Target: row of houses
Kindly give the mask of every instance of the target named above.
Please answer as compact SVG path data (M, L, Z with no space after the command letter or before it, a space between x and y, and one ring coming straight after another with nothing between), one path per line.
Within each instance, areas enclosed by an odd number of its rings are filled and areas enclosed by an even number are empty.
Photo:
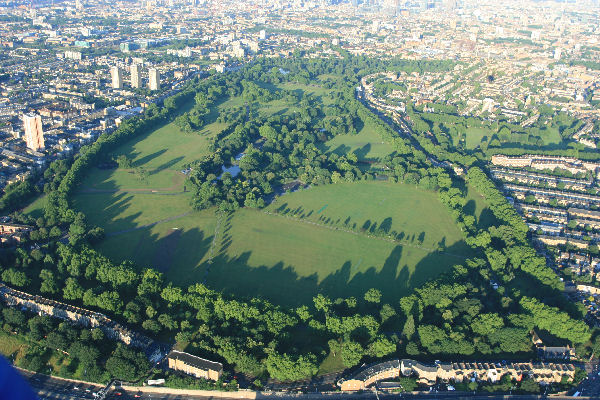
M514 168L531 168L539 170L552 170L559 169L568 171L575 175L580 173L585 175L589 172L597 173L600 168L600 163L585 161L574 158L558 156L531 155L517 156L509 156L500 154L492 156L491 162L493 165Z
M402 376L415 376L420 384L432 385L439 381L447 383L469 381L498 382L503 376L508 375L516 381L520 381L524 378L532 379L543 385L558 383L565 377L572 380L575 374L575 365L568 363L546 363L542 362L534 363L529 362L515 363L459 362L437 362L430 364L408 359L398 359L368 366L358 371L351 378L339 380L338 385L342 391L355 391L364 390L381 380L396 379Z
M174 370L199 378L215 381L219 380L222 376L223 372L223 365L220 363L204 359L191 354L175 350L172 350L167 356L168 367Z
M118 323L110 319L104 314L77 307L39 296L30 294L13 289L0 282L0 297L8 306L20 307L36 313L43 314L58 318L91 328L99 328L111 339L120 341L130 346L144 349L148 349L152 347L154 341L146 336L134 331L130 330Z
M587 208L591 206L600 206L600 196L582 193L571 192L554 189L546 189L534 187L517 185L510 183L504 184L504 188L514 194L516 198L523 199L528 195L533 195L538 202L547 204L554 200L555 200L561 205L567 207L577 206Z
M527 185L545 185L551 188L558 188L562 186L566 189L573 191L579 191L584 192L593 185L593 179L584 179L560 177L546 174L527 171L512 170L512 169L500 167L493 167L489 169L491 174L495 179L511 182L515 182Z
M100 328L109 338L123 342L127 345L143 349L151 360L156 362L165 357L159 345L146 336L134 331L130 330L105 316L104 314L77 307L39 296L33 295L10 288L4 284L0 282L0 297L8 306L20 307L29 311L58 318L91 328ZM221 363L210 361L181 351L171 350L167 356L168 368L199 378L216 381L222 377L224 367Z

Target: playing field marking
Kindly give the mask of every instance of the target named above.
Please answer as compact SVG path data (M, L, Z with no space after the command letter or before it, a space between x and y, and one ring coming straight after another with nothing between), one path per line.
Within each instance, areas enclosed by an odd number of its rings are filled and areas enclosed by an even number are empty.
M222 214L221 213L217 213L217 222L215 228L214 235L213 233L213 238L209 252L209 257L207 262L208 264L212 264L213 260L214 249L216 245L218 236L219 236L219 231L221 223L221 218Z
M328 207L328 204L326 204L322 207L316 212L316 214L320 214L323 211Z
M362 257L353 267L351 271L352 272L353 272L357 271L358 267L359 267L363 260Z

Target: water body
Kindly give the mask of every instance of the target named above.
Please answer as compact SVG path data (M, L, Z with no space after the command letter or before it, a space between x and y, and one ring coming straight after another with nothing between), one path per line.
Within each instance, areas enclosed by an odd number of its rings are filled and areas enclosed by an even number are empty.
M222 165L222 173L218 178L218 180L222 180L222 177L224 173L229 173L234 179L241 172L241 168L236 164L233 165L229 167L225 167L225 165ZM245 157L246 153L239 153L234 157L236 162L238 162Z
M224 166L222 166L222 171L223 173L217 178L220 180L221 180L224 173L229 173L234 179L241 171L240 167L237 165L233 165L227 168Z

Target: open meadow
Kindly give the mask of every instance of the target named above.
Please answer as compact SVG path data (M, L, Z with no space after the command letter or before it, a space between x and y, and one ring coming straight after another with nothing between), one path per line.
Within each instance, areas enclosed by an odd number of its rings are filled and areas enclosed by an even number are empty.
M230 215L218 215L215 209L194 212L189 205L192 195L185 187L185 176L181 170L189 163L207 153L209 141L227 127L215 121L219 111L244 106L244 100L234 96L215 107L213 120L200 132L184 133L172 122L118 148L113 155L127 155L134 168L92 169L72 199L75 208L85 213L89 223L104 228L107 236L96 248L115 262L132 260L141 268L152 267L162 271L168 279L181 286L200 281L216 289L239 295L260 296L286 306L304 304L319 292L334 297L361 296L371 287L380 288L386 301L393 301L472 254L462 240L462 235L435 194L412 186L381 181L367 181L316 187L282 196L264 210L242 209ZM382 142L371 126L363 125L358 135L341 135L323 144L324 150L342 153L353 151L362 159L376 161L393 150ZM250 112L293 112L293 108L280 100L264 104L250 104ZM289 83L285 89L301 90L323 97L328 89ZM140 167L148 171L144 177L135 171Z

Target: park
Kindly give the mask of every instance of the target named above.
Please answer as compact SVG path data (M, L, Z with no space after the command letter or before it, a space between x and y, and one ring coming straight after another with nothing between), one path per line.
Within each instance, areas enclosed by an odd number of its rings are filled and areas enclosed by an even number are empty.
M226 124L217 121L217 114L241 108L244 103L240 97L230 97L212 109L207 123L200 132L183 132L173 121L115 149L113 157L125 156L131 163L130 168L91 169L72 199L75 208L85 214L89 224L104 228L107 237L95 248L115 262L131 260L140 268L156 268L175 284L188 285L194 282L204 283L215 289L244 296L258 296L285 306L297 306L309 302L320 292L332 297L361 296L371 287L379 288L386 300L394 301L473 254L445 207L440 203L435 192L408 185L379 180L310 187L278 197L265 210L241 209L226 216L214 209L195 211L189 206L193 193L186 186L185 166L209 152L209 144L225 129ZM320 145L323 151L344 154L353 152L366 168L375 168L377 161L394 151L375 132L367 122L356 134L339 135ZM281 99L264 104L251 104L250 113L294 113ZM315 94L327 102L329 90L321 87L286 83L283 88ZM485 205L479 204L472 211L480 214Z

